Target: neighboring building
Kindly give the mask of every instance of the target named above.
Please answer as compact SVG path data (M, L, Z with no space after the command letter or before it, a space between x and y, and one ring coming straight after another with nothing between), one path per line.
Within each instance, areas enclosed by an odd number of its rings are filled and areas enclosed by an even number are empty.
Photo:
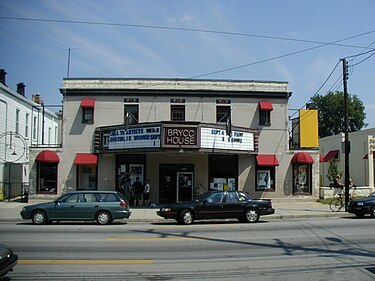
M287 82L209 80L158 79L134 79L66 78L63 83L63 87L60 91L63 96L63 149L50 157L54 157L56 162L50 162L52 168L56 167L55 179L59 181L57 194L72 190L92 189L107 190L117 190L124 173L130 173L133 183L136 177L140 177L142 184L149 178L151 185L151 202L164 203L188 200L192 199L199 182L206 189L230 189L243 190L255 197L282 198L301 195L317 197L319 190L319 150L289 151L289 126L288 101L291 94ZM36 190L37 195L42 194Z
M39 95L33 95L33 100L29 100L25 95L25 85L22 83L17 84L17 91L13 90L6 85L6 73L4 69L0 69L0 165L0 200L7 198L12 198L21 194L29 182L29 147L35 147L56 145L58 142L58 115L44 108Z
M374 184L374 168L375 166L374 161L375 139L375 128L354 132L349 134L350 147L351 147L349 155L349 173L355 185L359 187L370 187L370 191L373 190ZM328 170L330 161L334 161L338 167L338 171L344 174L345 168L345 154L343 142L344 138L341 134L327 137L319 139L320 147L320 151L323 158L320 169L321 175L321 185L327 187L330 183L327 177Z

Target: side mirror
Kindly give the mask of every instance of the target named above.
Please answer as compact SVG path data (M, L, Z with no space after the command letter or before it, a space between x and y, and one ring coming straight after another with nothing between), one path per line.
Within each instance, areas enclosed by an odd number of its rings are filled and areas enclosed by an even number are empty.
M57 200L54 201L55 205L60 205L60 202Z
M202 204L205 205L208 203L208 199L207 201L206 199L202 201Z

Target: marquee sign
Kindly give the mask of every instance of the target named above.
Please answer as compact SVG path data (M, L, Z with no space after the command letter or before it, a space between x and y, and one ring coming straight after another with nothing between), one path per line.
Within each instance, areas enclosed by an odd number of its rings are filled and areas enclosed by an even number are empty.
M200 148L219 149L234 150L251 151L255 151L254 144L254 133L250 132L232 131L230 136L227 135L225 130L218 129L212 128L201 127L201 141Z
M127 130L123 129L111 131L109 133L108 145L108 149L120 149L143 148L160 148L160 126L156 126L154 127L150 127L132 128Z
M199 137L198 132L198 126L189 126L163 125L163 147L172 148L199 148L199 142L198 144Z

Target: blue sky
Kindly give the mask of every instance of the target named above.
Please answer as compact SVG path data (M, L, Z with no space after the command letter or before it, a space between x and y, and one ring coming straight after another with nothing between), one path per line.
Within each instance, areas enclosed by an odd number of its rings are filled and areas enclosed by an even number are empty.
M196 0L185 1L161 0L108 1L92 0L38 0L0 0L0 68L7 70L7 86L15 89L18 82L26 83L26 95L30 97L39 92L46 105L60 104L62 99L59 89L68 70L68 49L71 49L69 77L158 78L183 78L287 81L293 94L290 100L290 109L298 109L304 106L323 84L341 58L362 54L356 57L348 58L350 69L350 77L348 81L348 93L357 95L366 107L368 128L375 127L375 104L373 83L375 76L375 56L369 57L372 53L364 54L375 47L375 0L352 1L348 0L318 0L312 1L290 0L239 1L219 0L214 1ZM339 64L319 94L324 94L330 90L344 91L340 79L343 65ZM65 21L70 23L8 19L4 17ZM350 37L334 45L323 45ZM89 22L98 24L71 23L72 22ZM289 115L296 117L295 111L291 110ZM216 32L199 32L190 30L203 30Z

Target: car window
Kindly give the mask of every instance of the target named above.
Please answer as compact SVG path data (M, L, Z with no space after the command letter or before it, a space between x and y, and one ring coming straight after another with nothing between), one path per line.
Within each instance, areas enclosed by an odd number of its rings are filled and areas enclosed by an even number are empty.
M238 203L239 201L239 199L236 192L228 192L226 197L226 201L224 202L229 203Z
M79 194L73 193L75 194L72 194L62 199L61 202L72 203L80 202L79 201Z
M222 202L223 193L214 193L207 197L207 201L210 202L214 203L218 203Z
M85 194L80 194L79 198L79 202L97 202L97 199L95 195L90 193L83 193Z
M238 196L240 202L243 202L248 200L251 199L251 198L243 193L239 192L237 192L237 196Z
M115 194L111 193L99 193L101 194L97 194L98 198L100 202L118 202L119 200L117 196Z

